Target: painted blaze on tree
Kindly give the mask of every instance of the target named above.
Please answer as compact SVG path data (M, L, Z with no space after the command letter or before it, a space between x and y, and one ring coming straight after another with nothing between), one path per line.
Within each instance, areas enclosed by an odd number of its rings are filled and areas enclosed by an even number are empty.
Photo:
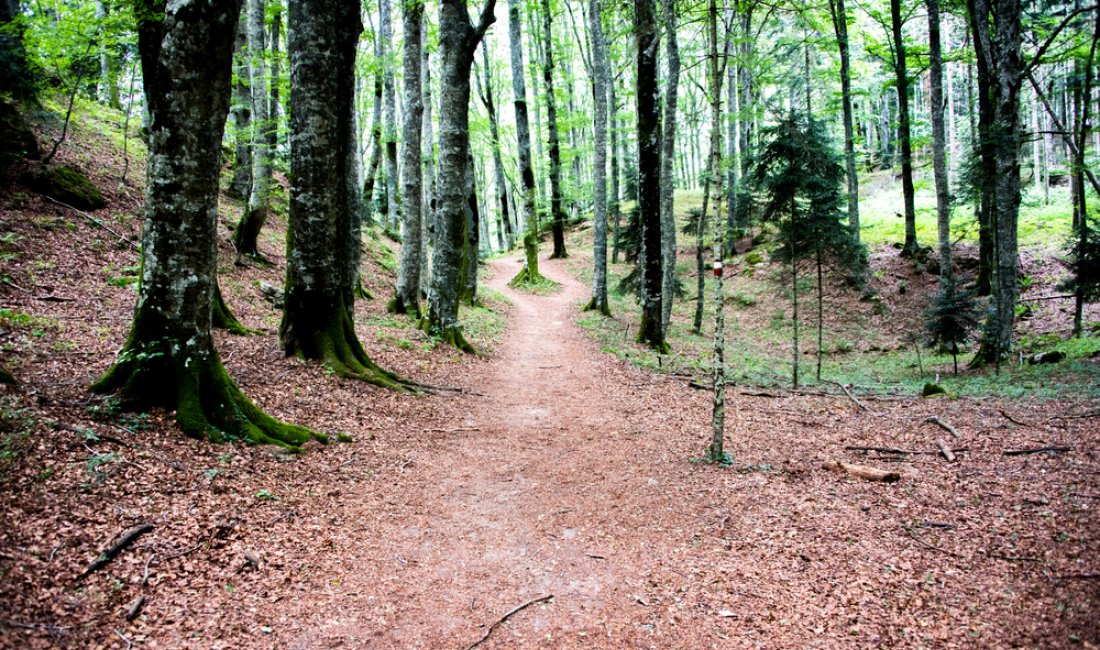
M273 420L246 398L226 374L211 338L211 321L216 279L216 210L222 134L229 106L231 58L241 2L198 1L167 7L164 2L139 2L135 4L144 87L150 116L146 192L146 217L142 256L142 282L128 341L114 364L92 388L96 392L118 392L124 406L136 409L157 406L175 410L177 422L186 435L220 440L228 436L295 447L320 434Z

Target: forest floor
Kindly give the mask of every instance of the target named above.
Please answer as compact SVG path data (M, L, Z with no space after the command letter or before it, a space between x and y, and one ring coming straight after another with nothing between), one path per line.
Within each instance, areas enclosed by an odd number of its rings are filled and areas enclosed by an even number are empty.
M288 455L270 447L213 444L182 437L168 412L128 413L86 391L126 339L135 293L140 186L107 191L111 207L86 216L42 200L5 176L0 195L0 358L20 384L0 389L0 648L468 648L488 635L481 647L639 648L968 647L1100 647L1100 433L1096 399L1068 389L1045 399L1016 395L923 399L910 395L859 394L862 407L841 394L743 386L730 388L726 429L732 467L699 463L710 434L711 393L691 388L687 378L627 364L594 335L581 273L589 257L543 261L543 270L563 287L547 296L516 292L505 285L520 266L515 254L491 261L481 307L461 315L480 356L459 354L384 311L394 272L393 252L383 238L367 237L364 279L377 299L357 302L357 331L372 359L415 380L465 389L437 395L400 394L334 376L318 366L283 357L274 332L280 314L261 298L260 283L280 284L285 262L284 205L272 218L260 244L274 267L235 266L227 242L236 204L222 202L220 283L236 316L264 334L242 337L216 333L219 353L242 390L274 416L351 438ZM117 186L118 154L84 132L114 125L79 122L58 159L88 170L101 189ZM872 483L822 469L832 459L898 471L896 484ZM154 526L103 568L81 578L87 566L125 531L145 522ZM935 454L937 437L957 450L954 464ZM955 426L959 439L926 420L932 415ZM899 292L881 291L890 309Z

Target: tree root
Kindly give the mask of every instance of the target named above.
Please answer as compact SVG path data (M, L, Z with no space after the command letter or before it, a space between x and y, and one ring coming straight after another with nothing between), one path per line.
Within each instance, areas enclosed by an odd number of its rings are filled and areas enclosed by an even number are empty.
M215 283L214 294L212 304L212 326L216 328L226 330L231 334L244 336L257 334L261 334L261 331L244 326L232 313L225 302L219 285Z
M266 414L244 395L229 377L211 344L210 349L187 352L185 343L162 339L152 344L128 343L118 360L90 389L95 393L118 392L123 408L134 410L154 406L174 409L176 421L186 436L218 442L237 439L256 444L273 444L295 452L311 438L327 443L327 436L307 428L282 422Z
M583 309L583 311L596 311L607 317L611 317L612 315L608 304L606 300L597 300L594 296L586 305Z
M461 330L458 326L442 328L432 323L429 317L425 317L420 320L418 327L427 334L465 353L476 355L478 350L467 340Z
M310 348L314 349L316 354L299 354L299 356L318 360L340 377L362 381L381 387L404 392L419 392L419 385L382 368L370 360L356 334L349 316L341 310L343 315L335 325L317 334Z
M509 281L508 286L515 288L520 288L524 286L541 284L543 276L536 271L532 272L529 266L525 265L515 277Z
M394 296L387 305L387 313L407 315L415 319L419 320L421 316L419 304L415 304L411 305L412 309L410 309L410 305L406 305L404 300L396 291Z

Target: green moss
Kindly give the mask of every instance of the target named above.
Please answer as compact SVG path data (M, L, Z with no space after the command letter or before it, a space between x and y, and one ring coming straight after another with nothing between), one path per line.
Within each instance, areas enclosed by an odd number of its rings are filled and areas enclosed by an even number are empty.
M62 165L51 165L34 167L23 176L23 182L33 190L80 210L96 210L104 207L106 203L102 195L92 182L78 170Z
M213 327L226 330L232 334L245 336L246 335L261 334L261 331L249 328L243 325L232 313L225 302L219 285L215 283L214 297L212 307L212 323Z

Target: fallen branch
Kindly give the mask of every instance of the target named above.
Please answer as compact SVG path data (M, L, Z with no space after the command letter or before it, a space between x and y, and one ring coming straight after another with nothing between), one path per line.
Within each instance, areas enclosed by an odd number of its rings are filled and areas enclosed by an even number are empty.
M841 473L845 473L866 480L877 482L886 482L890 483L899 481L901 477L898 472L886 471L868 467L850 464L838 461L830 461L823 464L824 469Z
M1060 415L1053 416L1047 421L1054 420L1084 419L1100 417L1100 410L1099 410L1089 412L1080 414Z
M947 446L946 442L939 438L936 438L935 442L940 451L940 454L950 463L956 462L956 457L952 450Z
M141 611L144 605L146 600L144 596L138 596L129 606L126 611L124 617L127 622L131 622L137 618Z
M848 451L853 451L874 452L884 454L911 455L938 455L942 453L941 451L927 451L909 450L897 448L881 447L855 446L846 446L844 449ZM950 450L956 454L970 451L968 447L954 448Z
M43 198L55 204L73 211L103 229L110 233L129 245L135 251L139 250L138 246L134 241L112 229L100 220L87 213L72 206L42 194Z
M120 552L133 543L140 536L154 529L153 525L149 523L143 523L127 530L122 535L115 543L105 549L77 578L79 580L104 567L110 563Z
M999 411L1005 418L1014 423L1021 426L1034 427L1037 425L1022 421L1014 417L1003 408Z
M957 439L962 438L959 432L955 427L936 416L931 416L925 419L925 422L931 423L936 425L951 433L953 437Z
M1034 454L1039 453L1067 453L1073 451L1071 447L1047 446L1048 447L1027 448L1011 450L1005 450L1002 455L1009 456L1017 456Z
M548 601L552 599L555 595L552 594L543 596L527 602L516 607L509 611L490 626L479 640L467 647L467 650L471 650L486 641L494 630L512 616L526 608L536 604Z
M1100 573L1082 573L1078 574L1068 574L1057 576L1058 579L1065 580L1089 580L1100 579Z
M933 550L955 557L963 557L952 551L931 544L916 536L908 526L903 526L903 528L909 537L924 547Z
M0 624L15 628L44 631L54 634L70 628L64 626L33 624L29 624L5 618L0 618Z
M870 409L853 395L846 385L839 382L823 379L823 382L835 385L840 387L848 398L862 410L866 411Z
M132 647L132 643L130 639L129 639L124 635L117 629L112 628L114 632L121 640L125 642L127 650L128 650Z

